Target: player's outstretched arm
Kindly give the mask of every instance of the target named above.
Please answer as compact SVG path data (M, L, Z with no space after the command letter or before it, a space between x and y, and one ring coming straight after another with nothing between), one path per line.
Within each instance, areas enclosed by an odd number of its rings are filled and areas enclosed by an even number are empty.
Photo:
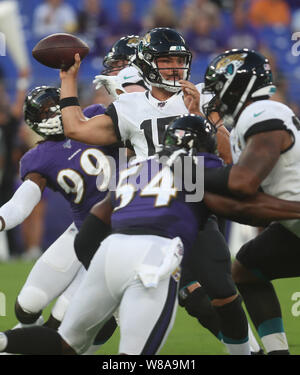
M27 175L26 179L18 189L10 200L0 208L0 231L12 229L13 228L24 221L31 213L35 207L41 199L42 193L46 185L46 181L43 177L36 173L31 173Z
M108 145L118 142L113 123L110 117L106 115L95 116L88 120L84 115L79 105L75 99L75 104L71 102L65 107L61 106L62 112L62 119L64 128L64 132L67 137L89 144ZM61 95L60 99L66 102L66 98L77 98L77 76L80 65L80 58L79 54L75 54L75 63L66 71L60 71L61 85Z
M255 226L263 226L268 225L271 221L294 219L300 219L300 202L284 200L259 192L252 196L247 198L240 198L227 197L205 191L204 198L204 202L209 209L216 214L234 221L244 224Z

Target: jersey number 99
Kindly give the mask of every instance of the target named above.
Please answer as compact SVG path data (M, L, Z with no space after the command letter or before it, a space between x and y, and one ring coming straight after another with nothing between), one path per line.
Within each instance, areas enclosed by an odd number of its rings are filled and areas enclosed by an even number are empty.
M84 173L91 176L98 176L101 172L103 175L102 183L98 190L104 191L107 189L111 175L111 170L109 161L107 157L103 152L98 149L91 148L86 150L81 154L80 161L80 165ZM74 194L75 196L73 201L77 204L81 203L85 193L85 183L83 175L79 171L69 168L60 171L57 176L57 181L61 188L68 194ZM96 179L95 182L96 185Z

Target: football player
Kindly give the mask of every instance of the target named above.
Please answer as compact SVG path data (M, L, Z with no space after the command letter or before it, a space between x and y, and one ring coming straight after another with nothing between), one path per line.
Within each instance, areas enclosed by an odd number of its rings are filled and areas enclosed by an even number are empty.
M107 110L104 116L100 116L86 121L83 117L78 107L76 78L80 63L80 57L76 54L76 63L66 72L61 72L61 81L63 114L67 121L65 128L70 137L77 138L83 138L86 143L109 144L114 143L121 139L125 141L130 140L138 156L151 156L160 148L164 132L169 122L177 116L189 112L200 113L203 104L209 100L211 96L200 95L203 84L195 86L187 80L190 74L191 60L191 53L181 35L174 30L166 28L158 28L151 30L139 43L133 64L141 71L143 79L151 86L151 90L144 93L132 93L120 96ZM223 152L221 156L226 160L231 152ZM218 132L225 132L224 127L220 127ZM82 121L86 123L84 127L80 126Z
M41 86L33 89L26 97L24 107L24 115L26 124L39 135L43 136L44 140L24 155L20 162L20 172L23 182L10 200L0 208L0 214L1 230L8 230L23 222L30 214L39 201L46 186L61 193L70 204L73 215L74 221L70 226L46 251L35 264L17 298L15 309L16 316L23 326L35 323L41 315L42 311L51 301L60 296L53 308L46 326L56 329L60 323L70 299L81 280L84 270L75 254L73 245L75 236L90 208L105 194L106 186L100 191L96 186L96 178L99 173L103 175L106 185L110 177L109 173L110 167L108 157L118 159L119 151L117 147L110 147L90 146L68 139L64 135L59 105L60 95L60 90L53 87ZM87 108L84 112L86 116L103 113L100 106L95 105ZM39 125L51 122L52 130L45 134Z
M70 138L79 139L84 142L105 145L113 144L119 140L130 141L138 158L152 155L160 150L163 137L167 125L179 115L188 113L201 114L203 105L211 99L211 95L200 95L203 84L195 85L188 81L190 73L192 55L182 36L177 31L167 28L155 28L147 33L139 42L134 63L151 89L145 92L128 93L120 95L107 109L104 115L86 119L81 112L77 97L76 78L80 63L79 55L75 56L75 64L66 72L61 72L61 106L63 119L65 123L65 130ZM198 239L198 248L201 243L202 255L207 248L209 266L205 267L203 262L203 270L210 269L201 276L207 286L208 294L218 312L225 342L232 353L236 353L247 345L247 339L248 329L244 311L230 275L230 257L228 248L221 233L213 226L214 232L207 235L215 239L207 238L204 232ZM218 148L220 155L226 162L231 161L231 156L228 138L228 131L221 125L217 130ZM217 262L213 260L211 247L213 247L223 262ZM211 262L219 269L215 272L211 272ZM211 278L213 274L223 275L219 278ZM194 279L199 280L198 274ZM199 282L196 287L200 287Z
M209 116L211 112L217 112L222 119L233 127L231 134L232 153L235 164L219 170L206 187L222 194L229 192L237 196L244 197L252 196L260 189L273 196L289 200L299 201L300 171L300 156L299 137L300 121L290 108L284 104L269 99L276 90L272 80L272 72L268 60L256 51L243 49L228 51L220 55L209 65L205 77L205 91L215 95L214 100L206 107L205 112ZM270 354L289 354L288 344L284 330L280 305L271 281L275 279L300 276L299 266L300 220L288 220L272 223L255 238L244 245L237 254L232 270L234 279L246 305L248 311L258 331L266 350ZM219 205L220 201L215 199L212 205Z
M203 156L206 168L216 168L222 166L222 161L211 152L215 150L215 135L210 125L203 118L196 116L183 116L169 126L164 141L165 147L159 155L142 162L137 161L129 164L120 174L116 189L103 201L94 208L105 225L111 224L114 233L105 240L94 257L88 272L69 308L58 333L45 327L33 327L8 331L0 335L0 351L27 354L74 354L84 352L93 340L99 329L120 304L121 341L119 351L124 354L154 354L158 352L172 325L176 306L178 271L174 272L181 261L183 248L188 253L197 235L199 225L204 226L209 212L201 201L187 203L186 197L191 191L182 190L182 174L176 174L185 164L181 162L187 154L190 158L196 150ZM292 218L291 212L300 216L299 204L296 211L294 202L281 207L262 193L259 212L254 198L245 203L230 199L229 203L223 198L228 208L225 214L231 217L239 217L244 222L249 223L249 214L258 218L258 222L250 218L250 222L256 225L268 217L270 222L277 215ZM137 186L127 185L129 176L137 183L137 176L147 176ZM157 181L161 181L161 185L157 186ZM178 170L176 162L180 161ZM165 159L157 159L160 155ZM208 202L210 195L206 193ZM145 167L147 173L142 173ZM143 298L143 305L139 304Z
M8 331L0 335L0 351L25 354L79 354L85 351L93 341L98 331L116 309L120 306L120 319L121 339L119 349L120 354L156 354L160 349L172 326L177 303L177 292L179 269L184 250L183 265L195 239L199 227L207 225L208 210L201 200L188 203L187 196L194 192L182 189L185 173L178 173L185 165L185 157L192 158L196 151L198 156L204 157L205 168L217 168L222 166L222 161L211 152L215 150L215 135L209 123L199 116L186 115L179 118L168 127L164 142L164 147L160 154L141 162L130 162L125 169L121 169L116 188L99 204L93 208L105 225L111 225L113 233L102 244L94 257L83 281L68 309L62 324L57 332L46 327L33 327ZM260 198L260 212L254 198L245 203L230 199L227 205L226 215L237 217L244 222L258 224L248 215L257 216L259 224L268 217L270 221L277 215L284 217L292 217L291 211L300 216L300 204L295 211L294 202L285 206L285 211L264 194L258 193L264 196ZM191 168L196 169L197 164L196 159ZM207 193L207 201L212 197Z
M142 157L150 156L159 151L165 130L170 121L182 114L188 113L201 114L202 106L211 99L211 95L200 95L203 84L195 85L188 81L191 64L191 53L183 38L177 31L167 28L155 28L146 34L139 43L134 64L140 70L144 79L151 87L150 91L121 94L107 109L104 115L98 116L88 119L82 114L77 97L76 80L77 74L80 64L80 58L78 53L75 57L76 63L66 72L61 72L61 99L60 103L66 134L73 139L79 139L83 142L110 145L120 140L124 141L130 141L137 156ZM235 348L241 348L245 345L248 330L244 312L233 282L228 274L230 267L230 258L227 246L222 234L213 232L214 241L207 241L206 236L199 238L203 250L203 241L207 242L207 251L211 253L211 247L214 246L219 255L224 248L224 256L220 255L223 262L212 262L223 270L218 269L217 274L223 274L222 280L212 279L213 272L209 272L204 275L205 283L210 282L210 297L215 305L221 320L221 326L231 351L235 353ZM228 133L224 127L220 126L217 130L218 148L221 157L226 161L231 161ZM241 322L237 329L236 321Z
M103 65L105 69L101 72L101 75L96 75L93 82L95 85L95 89L98 90L95 100L107 107L112 101L116 99L116 90L123 92L134 92L145 91L147 86L138 71L132 64L132 62L136 54L136 50L139 40L139 36L134 35L131 35L123 37L114 44L103 60Z
M139 35L129 35L121 38L115 42L109 51L105 56L103 60L103 65L105 69L102 72L103 75L107 75L114 76L118 74L122 70L131 65L131 59L135 56L136 52L136 48L139 42Z

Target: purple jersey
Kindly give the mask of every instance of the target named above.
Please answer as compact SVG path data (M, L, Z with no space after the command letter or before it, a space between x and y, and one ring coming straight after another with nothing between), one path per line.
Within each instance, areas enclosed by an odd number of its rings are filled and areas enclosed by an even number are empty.
M22 158L20 162L20 174L23 181L28 173L34 172L38 173L44 177L47 181L47 186L55 191L59 191L67 200L70 204L74 221L78 229L79 228L92 206L104 198L108 191L99 191L96 186L96 178L99 173L108 173L101 169L108 162L107 155L118 160L118 149L115 147L104 147L87 145L70 139L66 139L61 141L54 141L48 140L38 144L36 147L28 151ZM87 118L96 115L104 113L104 108L100 105L95 104L87 107L83 112Z
M93 104L87 107L83 110L84 115L89 118L93 117L97 115L100 115L105 113L105 109L102 105L98 104Z
M186 190L185 185L182 181L183 174L180 174L181 185L176 180L176 175L168 166L163 166L157 162L157 159L152 157L140 163L133 164L119 174L116 191L111 193L114 210L111 218L112 232L117 233L154 234L170 238L179 236L183 242L186 250L191 247L196 238L198 231L205 222L209 213L203 202L199 201L195 202L188 202L186 198L191 192ZM218 167L222 166L222 161L213 154L199 154L199 156L204 156L204 166L207 168ZM176 190L177 186L183 187Z
M103 169L109 162L106 155L112 156L115 160L118 156L118 149L111 147L104 147L87 145L70 139L66 139L61 141L52 141L48 140L39 144L34 148L28 151L22 158L20 162L20 172L22 180L31 172L40 173L47 181L47 186L55 191L59 191L70 203L74 221L78 229L91 207L105 197L106 191L99 191L96 186L96 178L99 173L106 173Z

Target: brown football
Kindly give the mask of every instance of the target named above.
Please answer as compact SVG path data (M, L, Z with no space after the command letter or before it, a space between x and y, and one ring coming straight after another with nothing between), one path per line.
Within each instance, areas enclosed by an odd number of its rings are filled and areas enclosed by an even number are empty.
M32 50L32 54L35 59L42 64L51 68L66 70L72 65L74 64L74 54L79 53L82 60L89 52L89 48L87 44L79 38L73 35L65 33L56 33L48 36L39 41Z

